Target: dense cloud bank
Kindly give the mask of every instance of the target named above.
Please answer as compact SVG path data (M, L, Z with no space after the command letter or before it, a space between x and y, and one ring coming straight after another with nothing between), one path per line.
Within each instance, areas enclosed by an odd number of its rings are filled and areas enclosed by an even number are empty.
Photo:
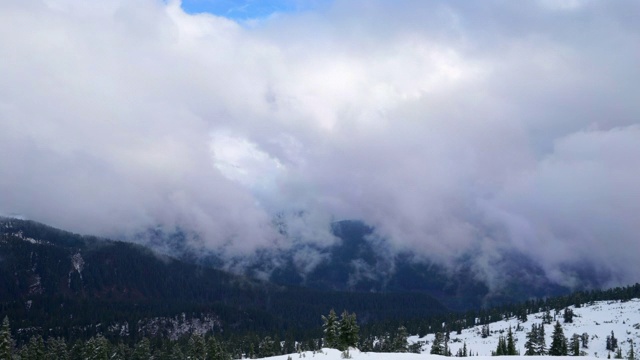
M397 250L413 249L420 256L444 262L468 252L478 254L478 263L489 265L502 249L521 250L540 262L551 278L565 284L575 281L561 270L573 264L588 265L619 283L637 281L640 225L640 66L639 2L551 1L456 3L432 1L336 1L318 10L270 17L241 24L213 15L184 14L179 2L106 0L89 2L70 0L17 0L0 4L0 210L76 231L119 237L138 233L149 227L185 228L199 234L192 243L234 256L272 248L304 248L303 259L311 258L308 243L317 248L333 244L329 223L338 219L360 219L373 226ZM274 227L275 217L287 225L287 238Z

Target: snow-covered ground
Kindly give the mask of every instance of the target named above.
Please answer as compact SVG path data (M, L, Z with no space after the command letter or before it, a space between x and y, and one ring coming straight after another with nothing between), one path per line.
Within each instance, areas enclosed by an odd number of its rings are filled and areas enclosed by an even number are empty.
M596 302L592 305L584 305L580 308L570 307L574 312L573 323L563 323L562 312L556 317L563 326L565 337L570 338L574 333L580 335L586 332L589 336L588 348L582 349L588 356L606 358L609 353L606 349L606 338L613 331L625 358L632 340L637 353L640 337L640 298L625 302L616 301ZM475 354L490 356L491 352L496 350L499 336L506 334L510 325L517 340L516 347L523 355L526 338L526 333L531 330L531 324L541 324L543 312L528 315L528 322L520 324L522 331L515 331L519 323L516 317L490 324L491 335L483 340L481 336L481 326L463 330L461 334L457 335L452 331L449 347L454 355L466 341L467 349ZM423 352L429 352L434 335L430 334L422 338L416 336L410 337L409 341L413 343L419 340L429 342L423 348ZM549 325L545 325L545 331L547 348L551 343L551 338L555 321ZM555 312L551 311L552 317Z
M370 352L366 353L353 349L350 353L352 359L371 360L414 360L425 359L440 360L453 359L450 357L446 357L438 355L430 355L428 352L420 354L406 353L376 353ZM323 349L322 353L305 352L301 354L294 354L277 356L265 358L271 360L287 360L290 356L291 360L300 359L336 360L343 360L341 351L333 349ZM519 356L517 357L509 357L509 359L516 360L523 358L520 360L550 360L550 357L534 356ZM475 356L470 359L481 360L496 360L496 357L488 356ZM575 357L553 357L554 360L575 360ZM580 357L581 360L592 360L595 358L589 357Z
M587 354L582 359L607 358L606 341L607 336L613 331L625 359L632 341L638 358L638 344L640 340L640 299L635 299L624 303L618 301L598 302L578 308L571 307L575 315L572 323L563 323L562 313L558 314L557 318L563 326L565 335L568 339L575 333L580 335L586 332L589 336L588 348L581 349ZM496 349L499 336L505 335L510 325L517 340L516 347L523 355L526 338L526 334L531 328L531 324L541 324L543 313L528 314L528 322L520 324L522 331L515 331L519 324L518 320L514 318L490 324L490 336L483 339L481 335L481 326L463 330L459 336L452 332L449 347L453 355L466 343L468 350L473 353L474 359L481 360L497 359L490 354ZM413 335L409 339L410 344L419 341L425 342L422 354L398 353L365 353L352 349L350 353L352 359L383 360L442 359L445 357L429 354L430 347L435 335L431 334L421 338ZM308 352L277 356L268 358L274 360L301 359L308 359L317 358L327 360L335 360L342 359L342 353L334 349L323 349L322 352ZM551 325L545 325L546 343L549 348L555 320ZM511 359L533 360L541 358L550 359L549 357L527 356L511 357ZM574 357L553 357L553 359L568 360Z

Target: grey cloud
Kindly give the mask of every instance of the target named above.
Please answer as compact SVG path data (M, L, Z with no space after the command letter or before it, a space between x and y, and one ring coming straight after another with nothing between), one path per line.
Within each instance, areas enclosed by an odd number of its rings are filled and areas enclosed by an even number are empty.
M418 255L445 263L466 253L480 250L478 266L491 276L491 266L505 249L519 250L533 256L557 282L570 282L561 269L584 260L612 276L612 282L626 282L640 275L640 268L621 265L638 247L632 236L637 232L638 129L639 33L633 14L640 13L637 4L583 1L549 1L463 3L410 1L338 1L315 12L280 15L248 28L214 15L185 15L177 2L108 0L98 3L59 1L4 2L0 11L0 212L18 214L77 231L109 235L138 232L159 225L185 227L201 235L194 244L236 256L262 249L279 250L302 249L296 259L309 265L317 248L334 244L328 225L333 219L363 219L397 250L413 249ZM280 235L272 223L278 213L289 228L288 237Z

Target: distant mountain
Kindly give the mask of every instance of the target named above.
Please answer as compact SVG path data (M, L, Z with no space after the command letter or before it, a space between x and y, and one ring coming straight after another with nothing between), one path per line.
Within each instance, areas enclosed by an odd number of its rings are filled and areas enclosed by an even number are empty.
M291 254L282 258L279 267L269 271L270 264L268 258L254 263L248 270L249 274L269 272L271 282L289 285L304 286L316 289L343 291L392 293L399 292L415 292L428 294L435 297L451 309L464 310L525 300L534 297L554 296L569 293L570 289L552 283L545 276L543 270L524 255L515 253L505 254L503 262L491 264L504 273L500 288L491 290L485 282L477 277L472 265L474 260L468 256L461 257L454 266L446 267L433 262L414 259L414 254L407 252L394 254L379 246L369 238L375 230L360 221L341 221L333 224L333 234L341 240L330 248L320 250L324 252L318 265L310 272L302 273L296 266Z
M224 333L257 332L276 333L295 330L300 333L318 332L320 325L320 315L325 314L332 308L356 312L361 322L420 317L449 311L428 294L410 293L378 294L313 290L300 287L275 285L157 254L142 246L129 243L73 234L31 221L0 218L0 312L10 317L14 328L62 335L73 338L87 336L97 332L105 332L114 336L132 336L153 335L159 324L177 323L192 318L191 325L205 326L205 330Z
M424 259L409 251L399 252L391 251L384 239L377 238L373 228L360 221L346 220L333 223L330 231L340 240L331 247L315 247L303 241L302 247L294 247L287 251L264 250L245 258L232 260L243 264L238 267L241 273L253 278L261 278L280 285L306 287L312 289L327 291L391 293L406 292L427 294L436 298L448 308L461 311L521 301L537 297L557 296L585 288L599 288L599 283L587 268L566 270L582 274L583 287L570 289L550 281L541 267L524 254L504 249L498 260L491 264L492 270L500 275L499 279L492 279L492 286L488 285L488 280L478 275L473 254L462 254L446 266L434 261ZM152 229L142 236L144 243L161 252L172 254L184 260L218 268L230 267L228 259L221 258L216 252L186 246L188 234L180 228L170 233ZM281 232L286 236L286 224L280 224ZM306 254L303 262L297 259L301 254Z

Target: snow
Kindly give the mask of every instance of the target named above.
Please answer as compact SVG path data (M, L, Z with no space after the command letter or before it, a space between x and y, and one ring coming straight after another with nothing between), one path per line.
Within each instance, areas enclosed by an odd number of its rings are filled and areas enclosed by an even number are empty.
M36 239L24 236L24 234L21 230L19 231L11 234L11 235L24 241L34 244L51 244L48 242L40 240L36 240Z
M80 277L84 266L84 261L80 252L75 253L71 258L73 267L80 275Z
M351 349L350 354L352 359L374 360L406 360L429 359L436 360L455 359L438 355L433 355L426 353L421 354L405 353L385 353L361 352L355 349ZM307 352L263 358L273 360L287 360L290 356L292 360L297 359L312 359L317 358L320 360L343 360L342 352L338 350L325 348L320 352ZM509 357L509 359L534 360L542 358L546 360L551 360L551 357L531 356L518 356L516 357ZM470 357L470 359L483 360L496 360L496 357L488 356ZM575 360L575 357L553 357L554 360ZM580 357L580 359L589 360L594 358L586 357Z
M588 349L582 348L586 355L579 358L586 359L607 358L606 338L613 331L625 359L632 341L635 349L639 349L640 337L640 299L634 299L626 302L616 301L605 301L582 305L580 308L570 307L574 312L573 323L563 323L562 311L556 315L556 319L563 325L564 335L569 339L574 333L579 334L588 333L589 337ZM473 359L483 360L494 359L490 353L496 350L499 336L505 336L510 325L517 340L516 347L523 355L526 338L526 333L531 330L531 324L541 324L543 312L528 315L528 322L520 324L523 329L519 331L515 331L519 323L516 317L490 324L490 336L484 339L481 336L481 325L468 329L463 330L460 336L451 331L450 351L454 354L466 343L468 350L474 354ZM432 359L445 358L441 356L429 354L431 343L434 338L434 334L430 334L424 337L413 336L409 337L409 343L424 342L422 354L400 353L364 353L352 348L350 353L352 359L389 360ZM319 358L329 360L342 359L342 353L334 349L323 349L322 353L306 352L270 357L266 359L280 360L305 358ZM550 347L555 319L553 323L545 325L546 345ZM525 360L535 360L539 356L517 356L510 359L521 358ZM553 357L553 359L567 359L575 357ZM552 309L551 316L555 315ZM551 358L544 356L546 360Z
M71 262L74 270L75 269L79 275L81 281L83 280L82 275L82 271L84 267L85 263L80 252L78 251L77 253L72 256L71 257ZM73 270L69 272L68 277L68 287L71 288L71 276L73 272Z
M640 341L640 299L634 299L627 302L614 301L604 302L596 302L590 305L584 305L580 308L570 307L574 312L573 323L563 323L562 312L555 317L563 326L564 334L568 339L574 334L589 333L589 349L580 349L586 352L587 356L606 358L608 354L606 347L606 338L613 331L624 356L629 349L630 341L634 341L634 348L638 349L637 345ZM492 351L496 350L498 339L500 335L506 336L509 327L512 327L514 338L517 339L516 347L523 355L526 338L526 333L531 330L531 324L541 324L543 312L528 315L528 322L520 324L524 329L520 331L514 331L519 323L516 317L490 324L491 335L484 340L480 335L481 325L468 329L463 330L461 335L457 335L452 331L449 347L453 355L466 342L468 350L479 355L490 356ZM551 324L545 325L546 345L550 347L555 321ZM431 342L434 337L434 333L422 338L415 336L409 338L410 343L414 343L419 340ZM427 344L423 347L423 351L429 351L431 345ZM553 309L550 314L554 315Z

